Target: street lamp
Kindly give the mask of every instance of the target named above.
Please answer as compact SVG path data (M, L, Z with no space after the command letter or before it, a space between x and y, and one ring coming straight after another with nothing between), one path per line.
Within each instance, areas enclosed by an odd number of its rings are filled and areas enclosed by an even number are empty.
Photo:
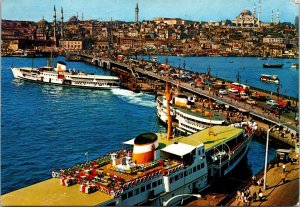
M272 129L273 128L276 126L281 126L279 125L273 125L272 127L267 130L267 134L266 147L265 161L264 172L264 182L263 187L265 191L266 189L267 173L268 157L268 152L269 136L270 132Z
M164 202L163 201L163 206L167 206L170 201L178 197L185 196L194 196L198 198L201 198L201 195L199 194L179 194L181 195L177 195L173 197L172 197L168 200Z

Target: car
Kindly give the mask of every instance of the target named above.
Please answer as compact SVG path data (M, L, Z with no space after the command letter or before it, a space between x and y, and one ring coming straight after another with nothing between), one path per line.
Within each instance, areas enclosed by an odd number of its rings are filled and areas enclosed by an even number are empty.
M219 94L226 95L228 94L228 91L225 89L220 89L218 92Z
M271 99L271 100L266 101L266 104L272 106L274 106L278 105L277 101Z
M246 100L250 97L247 95L240 95L242 101L243 100Z
M254 105L258 103L254 100L252 99L247 99L246 101L247 103L252 105L253 104Z
M229 88L231 89L228 89L228 91L234 93L238 93L238 90L233 88Z

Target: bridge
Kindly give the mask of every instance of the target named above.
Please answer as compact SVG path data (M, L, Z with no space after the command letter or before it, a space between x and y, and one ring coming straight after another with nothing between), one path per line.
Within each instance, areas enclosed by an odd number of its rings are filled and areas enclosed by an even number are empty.
M218 96L212 93L208 90L203 89L191 86L189 83L181 82L180 86L182 90L184 90L193 94L207 98L210 98L218 103L222 103L238 110L242 112L248 112L253 118L258 119L271 124L283 126L288 128L292 133L296 134L298 132L298 128L294 125L292 125L291 120L288 120L283 117L274 117L269 114L264 112L260 107L256 106L251 106L245 103L243 103L233 100L229 97L225 96ZM131 74L134 76L145 76L155 80L159 80L161 82L166 82L165 78L158 75L151 71L144 70L143 68L137 67L132 67L129 65L113 60L107 58L103 58L95 57L91 55L81 55L82 59L83 60L90 63L105 69L110 70L117 72L126 72ZM177 86L177 82L172 80L168 80L168 83L174 86Z

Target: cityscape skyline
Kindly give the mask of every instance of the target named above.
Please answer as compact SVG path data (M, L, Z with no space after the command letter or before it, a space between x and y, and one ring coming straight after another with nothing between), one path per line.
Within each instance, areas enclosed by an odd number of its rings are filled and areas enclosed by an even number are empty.
M65 22L71 17L77 15L79 19L90 20L107 21L111 19L131 22L135 22L135 8L137 2L139 7L139 21L150 20L156 17L169 17L197 21L219 21L227 19L232 20L237 17L243 9L247 9L253 12L255 6L257 15L259 0L235 0L228 2L224 5L222 0L215 0L212 2L208 0L195 1L189 0L179 0L175 1L167 0L162 1L156 0L138 0L140 1L133 0L128 1L120 0L113 0L109 1L105 0L90 0L88 5L85 1L79 0L44 0L42 5L38 0L26 0L22 1L14 0L2 0L2 19L13 20L17 20L38 21L44 19L50 22L53 20L52 13L54 4L59 11L63 6ZM294 23L295 18L298 14L299 6L294 0L261 0L261 22L270 22L272 15L272 10L274 17L279 9L280 22L289 22Z

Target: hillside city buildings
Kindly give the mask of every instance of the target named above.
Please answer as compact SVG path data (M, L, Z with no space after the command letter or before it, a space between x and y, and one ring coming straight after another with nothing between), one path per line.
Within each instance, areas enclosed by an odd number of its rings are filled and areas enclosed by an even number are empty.
M194 55L201 56L205 55L218 56L261 56L284 57L298 57L298 22L296 17L295 23L280 22L280 11L276 10L276 15L270 13L270 22L263 22L260 20L261 12L261 5L259 1L258 12L254 5L253 12L245 9L232 20L225 20L218 22L193 21L177 18L156 17L151 20L139 21L139 8L137 3L134 10L135 14L135 22L127 22L115 20L108 21L84 20L82 13L81 20L78 15L70 17L66 22L62 7L58 18L55 5L53 9L53 19L51 23L42 18L39 22L23 21L2 20L2 29L1 34L2 40L2 56L14 51L23 50L48 50L52 48L60 53L71 51L91 50L103 55L111 55L112 53L133 54L159 54L182 55Z

